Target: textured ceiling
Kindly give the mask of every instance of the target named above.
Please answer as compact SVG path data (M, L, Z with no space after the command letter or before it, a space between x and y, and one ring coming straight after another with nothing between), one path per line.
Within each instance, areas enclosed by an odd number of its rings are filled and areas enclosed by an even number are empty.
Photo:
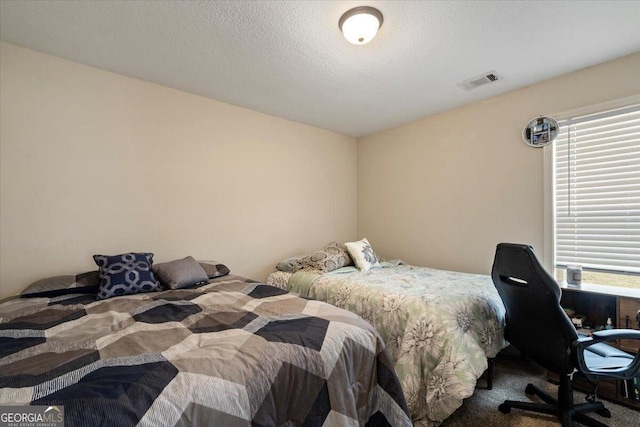
M348 135L359 137L606 61L640 51L640 1L501 1L121 1L0 1L0 37L4 41L100 68ZM338 30L338 20L344 11L359 5L375 6L384 14L384 23L377 37L366 46L349 45ZM495 69L505 80L467 92L456 85L461 81Z

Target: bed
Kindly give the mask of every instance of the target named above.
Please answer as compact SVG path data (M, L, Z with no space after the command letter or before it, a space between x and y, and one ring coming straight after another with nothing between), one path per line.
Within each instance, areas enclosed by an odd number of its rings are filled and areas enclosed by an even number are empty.
M280 271L272 272L266 283L343 308L358 314L375 326L384 340L401 382L414 425L439 425L462 404L463 399L472 395L478 379L488 367L488 358L493 358L506 344L503 337L505 309L489 276L446 271L408 265L396 261L381 263L379 268L362 271L353 266L342 267L330 272L298 271L294 273Z
M0 405L64 405L66 426L269 426L282 425L337 426L380 425L410 426L411 422L400 385L383 343L375 329L353 313L234 275L227 275L195 288L158 291L96 300L95 294L70 294L53 297L11 298L0 302Z

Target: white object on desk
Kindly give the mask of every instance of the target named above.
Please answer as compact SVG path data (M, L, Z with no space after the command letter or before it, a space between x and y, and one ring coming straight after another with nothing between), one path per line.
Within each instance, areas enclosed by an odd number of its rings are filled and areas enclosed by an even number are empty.
M571 265L567 266L567 283L573 285L580 285L582 282L582 267L579 265Z

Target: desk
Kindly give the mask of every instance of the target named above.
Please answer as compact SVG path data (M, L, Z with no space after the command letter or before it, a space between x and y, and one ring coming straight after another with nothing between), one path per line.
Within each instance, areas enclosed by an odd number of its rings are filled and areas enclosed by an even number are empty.
M569 307L575 310L576 314L583 314L587 316L587 321L596 326L604 326L610 317L614 328L623 328L640 330L636 317L637 313L640 308L640 290L628 288L618 288L591 284L587 284L577 287L561 284L562 295L561 304L565 308ZM617 345L623 350L635 353L639 351L637 341L621 340Z
M561 305L566 308L573 308L577 314L587 315L587 322L591 322L595 326L605 326L608 317L612 319L613 328L626 328L640 330L636 317L636 313L640 308L640 290L624 288L619 288L590 284L583 284L579 287L570 286L560 283L562 292ZM598 382L599 387L598 395L603 398L635 408L640 410L640 402L625 397L624 385L622 381L608 380ZM626 340L621 340L616 344L623 350L634 353L640 351L638 341ZM590 392L592 388L588 382L574 380L573 384L576 389ZM555 382L559 379L550 372L548 378Z

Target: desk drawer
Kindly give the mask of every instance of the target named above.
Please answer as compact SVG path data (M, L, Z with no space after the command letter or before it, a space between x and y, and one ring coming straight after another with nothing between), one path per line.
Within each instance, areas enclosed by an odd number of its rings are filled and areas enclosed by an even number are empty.
M636 316L639 309L640 311L640 299L624 297L618 297L618 317L617 328L626 328L628 318L629 329L640 330ZM636 352L640 351L640 341L634 340L620 340L620 348L626 351Z

